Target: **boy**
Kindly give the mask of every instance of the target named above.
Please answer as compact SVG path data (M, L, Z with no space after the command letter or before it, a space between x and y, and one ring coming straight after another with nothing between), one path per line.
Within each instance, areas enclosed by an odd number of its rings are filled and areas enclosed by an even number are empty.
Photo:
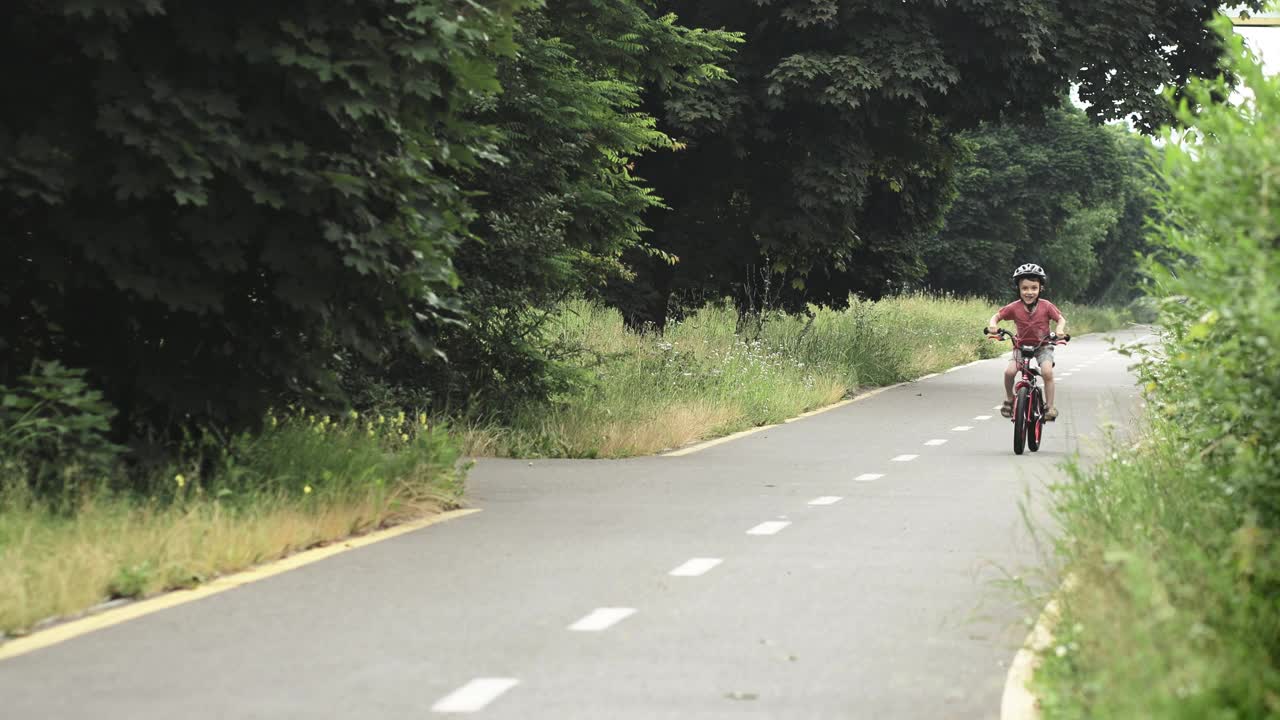
M1047 300L1039 299L1047 281L1047 275L1039 265L1028 263L1020 266L1014 271L1013 277L1020 299L1003 307L990 319L987 330L988 335L996 333L998 321L1014 320L1016 328L1015 346L1036 345L1047 336L1054 340L1066 331L1066 320L1057 307ZM1045 384L1046 421L1053 421L1059 416L1055 406L1054 359L1054 346L1050 344L1039 348L1035 356ZM1011 359L1004 373L1004 384L1006 397L1000 412L1006 419L1013 416L1013 387L1017 372L1015 361ZM1049 330L1050 319L1057 323L1053 334Z

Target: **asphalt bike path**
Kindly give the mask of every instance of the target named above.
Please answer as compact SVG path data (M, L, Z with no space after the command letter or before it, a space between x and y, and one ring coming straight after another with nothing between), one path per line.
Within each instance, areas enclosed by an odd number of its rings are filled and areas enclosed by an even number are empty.
M861 401L682 456L609 461L481 460L469 475L469 503L483 512L354 550L299 569L0 662L0 718L397 718L470 714L488 718L996 718L1007 668L1027 631L1023 618L1034 614L1007 585L1011 577L1036 577L1044 558L1024 519L1045 525L1043 485L1063 478L1057 466L1073 454L1097 455L1106 429L1131 426L1139 400L1127 359L1099 336L1086 336L1057 349L1060 419L1046 427L1043 450L1014 457L1010 422L999 415L1003 359L983 361L891 389ZM1137 327L1114 334L1121 343L1148 338L1149 329Z

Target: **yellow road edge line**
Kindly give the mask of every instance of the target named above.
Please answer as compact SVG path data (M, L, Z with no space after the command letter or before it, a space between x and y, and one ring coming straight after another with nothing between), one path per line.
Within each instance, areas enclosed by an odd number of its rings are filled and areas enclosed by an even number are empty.
M176 590L51 627L11 639L0 645L0 661L16 657L150 614L205 598L308 565L348 551L397 537L426 527L480 512L479 507L451 511L408 522L365 535L334 541L327 545L300 552L269 563L217 578L189 590Z
M1053 642L1053 629L1060 617L1059 597L1074 585L1076 576L1068 574L1052 599L1048 602L1016 655L1007 673L1001 700L1000 720L1039 720L1042 716L1038 700L1028 687L1041 663L1040 658Z

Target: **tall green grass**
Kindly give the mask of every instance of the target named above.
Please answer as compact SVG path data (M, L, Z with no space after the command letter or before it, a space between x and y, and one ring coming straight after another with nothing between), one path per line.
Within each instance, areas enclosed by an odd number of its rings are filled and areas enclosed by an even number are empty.
M860 389L891 384L1006 351L1007 347L984 339L980 331L996 308L983 300L916 295L877 301L853 300L847 309L813 308L809 317L770 313L744 324L733 308L712 305L668 326L662 335L630 333L616 311L584 300L566 305L549 326L549 339L558 346L578 349L574 362L583 375L581 385L546 407L529 408L506 425L475 428L469 433L468 450L475 454L505 454L521 456L617 457L651 453L744 429L777 422L848 397ZM1076 333L1119 327L1124 317L1117 311L1068 306L1063 309Z
M183 587L320 544L367 531L403 518L453 506L461 494L461 478L456 466L459 451L446 428L428 427L425 417L385 416L329 418L298 411L272 418L261 432L238 436L214 450L187 453L190 461L152 470L149 483L105 477L96 483L80 483L74 492L53 499L32 493L23 474L12 470L0 479L0 632L15 634L44 619L72 614L110 598L135 597Z

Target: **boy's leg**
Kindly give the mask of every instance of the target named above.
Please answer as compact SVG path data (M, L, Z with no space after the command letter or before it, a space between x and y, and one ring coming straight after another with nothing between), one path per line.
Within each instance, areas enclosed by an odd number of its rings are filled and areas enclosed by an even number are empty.
M1056 409L1055 400L1054 363L1050 360L1044 363L1040 368L1041 374L1045 384L1046 420L1050 421L1055 420L1058 414Z
M1044 388L1046 409L1045 421L1055 421L1058 415L1055 403L1055 380L1054 376L1055 362L1053 347L1049 346L1040 349L1037 353L1036 357L1040 372L1044 382Z
M1011 359L1004 373L1004 386L1006 397L1001 410L1002 416L1008 418L1013 416L1013 388L1015 379L1017 372L1015 362Z

